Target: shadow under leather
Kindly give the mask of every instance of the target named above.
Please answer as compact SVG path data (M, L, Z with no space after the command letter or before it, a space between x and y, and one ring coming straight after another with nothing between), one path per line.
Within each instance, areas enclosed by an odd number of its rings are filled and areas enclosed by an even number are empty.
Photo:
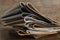
M25 40L29 39L33 39L33 37L29 35L30 36L20 36L13 30L9 30L9 36L14 39L21 39L19 40L24 39Z
M6 29L2 28L2 30L0 27L0 39L3 40L43 40L44 38L44 40L48 38L51 39L52 39L56 38L57 40L57 34L49 35L42 37L38 39L35 39L31 36L23 36L23 37L18 35L13 29ZM60 34L59 32L58 35Z
M60 32L56 34L53 34L41 37L42 38L35 39L31 36L30 35L28 36L20 36L15 32L13 31L15 30L11 30L9 31L10 39L13 40L43 40L44 38L47 39L47 38L54 39L52 38L57 37L57 34L60 34Z

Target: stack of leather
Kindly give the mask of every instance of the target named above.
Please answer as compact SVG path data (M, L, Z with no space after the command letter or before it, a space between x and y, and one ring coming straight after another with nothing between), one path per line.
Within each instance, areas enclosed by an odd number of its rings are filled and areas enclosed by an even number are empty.
M38 12L38 10L30 3L29 2L25 3L21 2L19 5L8 12L4 15L1 16L1 23L5 26L10 26L8 27L12 26L12 27L18 35L22 36L31 35L32 35L36 38L47 35L52 34L59 33L56 31L60 31L60 28L58 24L56 24L58 23L52 20L47 17L42 16L40 12Z

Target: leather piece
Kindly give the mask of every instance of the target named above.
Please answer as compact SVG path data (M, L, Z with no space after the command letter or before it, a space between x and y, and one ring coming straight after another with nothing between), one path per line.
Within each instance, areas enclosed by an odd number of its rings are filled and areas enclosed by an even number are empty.
M4 15L4 16L3 15L1 19L3 21L3 24L6 26L8 25L8 26L12 26L13 28L15 28L15 25L18 30L18 34L21 35L19 34L19 30L21 30L23 33L27 33L28 34L28 32L26 32L28 29L26 29L26 31L24 31L25 29L22 28L22 30L17 28L19 23L19 28L21 28L21 25L20 24L23 24L22 26L27 27L27 26L32 28L34 27L35 28L35 25L38 26L39 29L40 27L51 27L52 25L55 27L56 26L56 23L50 19L47 19L46 17L42 16L42 15L38 14L38 12L34 9L34 7L28 3L29 4L21 3L20 6L14 9L15 9L7 13L7 15ZM28 17L34 18L32 19L33 20L33 22L30 23L28 22L28 25L26 25L27 23L24 20L25 17L27 16ZM37 20L39 20L37 23ZM38 23L38 22L41 22L41 23ZM17 30L15 29L14 30L16 30L17 33ZM44 21L42 22L42 21ZM34 19L34 20L33 19ZM35 19L36 19L36 20ZM30 20L31 21L31 20ZM35 21L34 21L35 20ZM43 23L43 24L42 24ZM41 24L42 24L42 25Z

